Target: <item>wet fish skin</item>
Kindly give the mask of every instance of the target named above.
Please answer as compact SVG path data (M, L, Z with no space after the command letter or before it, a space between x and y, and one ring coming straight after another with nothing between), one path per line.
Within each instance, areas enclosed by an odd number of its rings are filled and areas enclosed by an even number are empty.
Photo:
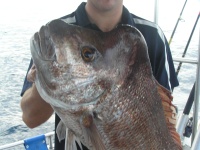
M65 134L63 128L68 127L67 145L73 150L72 142L76 137L90 149L111 150L131 150L135 149L154 150L166 149L173 150L179 149L179 145L173 139L167 126L160 96L157 87L160 86L153 77L147 51L147 46L143 37L138 30L130 26L124 25L118 27L110 32L104 33L91 30L68 24L60 20L55 20L43 27L31 38L31 51L33 60L36 67L36 74L35 81L37 89L44 100L51 104L57 114L58 114L62 121L58 129L58 136L62 139Z

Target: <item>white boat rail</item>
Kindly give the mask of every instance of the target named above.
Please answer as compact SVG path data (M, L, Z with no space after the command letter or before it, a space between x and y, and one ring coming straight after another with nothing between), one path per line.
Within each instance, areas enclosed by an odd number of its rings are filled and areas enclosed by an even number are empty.
M53 143L54 139L54 131L44 134L46 140L48 144L47 146L49 150L53 150L54 148L54 143L53 145L54 141ZM0 150L2 150L18 146L23 145L24 145L24 140L21 140L19 141L7 144L0 146Z
M181 57L174 57L173 60L175 62L189 63L192 64L198 64L198 60L190 59L185 58Z
M193 141L195 140L197 132L199 131L197 129L198 125L198 117L199 109L200 93L200 32L199 34L199 45L198 58L198 62L196 74L195 92L194 105L194 114L193 112L194 116L193 114L194 121L193 128L192 141L192 146L193 144L193 143L196 144L198 143L195 143ZM199 150L200 148L200 144L197 145L199 145L198 148ZM200 137L198 138L199 139L200 139ZM197 142L199 140L196 141ZM198 144L199 142L200 143L199 141Z
M194 98L193 107L194 105L193 116L192 134L191 143L191 150L200 150L200 126L198 129L198 124L199 120L198 118L199 114L199 110L200 92L200 33L199 35L199 44L198 55L198 59L197 61L193 60L190 60L182 58L176 59L176 61L188 63L191 63L196 64L197 69L196 72L196 78L195 85ZM178 121L176 129L179 134L181 138L181 140L184 140L184 130L187 123L189 119L188 115L186 114L181 114L183 115L179 117L179 121Z

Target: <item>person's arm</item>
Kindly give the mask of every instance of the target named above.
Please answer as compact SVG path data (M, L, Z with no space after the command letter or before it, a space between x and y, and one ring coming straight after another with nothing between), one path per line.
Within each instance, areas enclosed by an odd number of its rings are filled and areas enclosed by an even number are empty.
M22 118L25 123L28 127L32 128L36 127L40 125L49 119L52 114L53 114L53 110L51 106L42 99L37 90L35 84L33 84L32 87L25 91L21 100L21 104L22 114Z
M28 127L32 128L36 127L40 125L49 119L52 114L53 114L53 110L51 106L42 99L38 92L34 83L30 80L31 78L29 77L33 77L35 72L33 68L32 69L33 63L32 58L28 69L27 74L25 78L24 83L21 94L22 97L21 102L22 118L25 123ZM30 78L29 80L26 78Z

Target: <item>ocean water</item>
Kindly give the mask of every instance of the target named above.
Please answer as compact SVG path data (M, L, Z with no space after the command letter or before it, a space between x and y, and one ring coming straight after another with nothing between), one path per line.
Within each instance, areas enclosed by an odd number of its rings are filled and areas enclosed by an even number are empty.
M36 0L32 1L28 0L20 0L16 1L10 0L0 2L0 145L6 144L20 140L40 134L43 134L54 130L54 115L44 124L34 129L28 129L21 119L20 98L21 100L20 94L26 72L29 64L30 58L29 40L34 33L39 30L40 27L51 20L65 15L75 10L81 1L79 0L73 1L73 6L68 0L59 0L55 1L51 0L42 0L44 1ZM181 57L191 32L199 11L200 5L200 0L192 0L187 3L180 22L170 46L171 48L173 57ZM184 3L184 0L167 0L169 1L160 0L159 5L158 24L162 29L168 39L169 39ZM180 72L178 76L180 84L180 86L176 88L173 93L174 99L174 104L178 106L180 115L182 110L183 110L189 94L195 80L196 74L196 65L192 64L183 64ZM134 0L124 0L124 4L129 10L137 15L152 21L154 20L154 0L148 0L150 1L142 0L138 1ZM199 43L199 31L200 23L198 23L187 51L186 58L197 59L197 52ZM176 68L179 63L175 63ZM21 149L20 147L15 149Z

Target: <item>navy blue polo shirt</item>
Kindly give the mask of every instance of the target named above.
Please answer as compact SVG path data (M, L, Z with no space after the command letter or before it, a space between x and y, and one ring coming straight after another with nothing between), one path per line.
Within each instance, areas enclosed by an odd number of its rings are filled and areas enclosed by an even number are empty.
M159 26L154 23L139 17L135 15L130 13L125 7L123 7L123 11L122 18L120 23L123 24L127 24L131 25L135 27L141 32L145 39L148 47L148 51L151 64L152 68L153 74L157 81L163 86L171 91L173 90L173 88L179 85L175 71L173 62L169 46L167 40ZM84 2L79 5L79 6L74 12L68 15L64 16L59 19L61 19L67 23L78 25L83 27L88 28L95 30L100 30L95 24L91 24L87 16L85 9L85 2ZM56 136L55 141L55 150L60 150L64 149L64 142L63 140L60 144L58 141ZM25 78L24 85L22 90L21 95L29 88L30 88L32 84ZM60 120L56 114L56 121L55 119L56 125L55 124L56 127ZM32 65L32 59L29 67L28 71Z

